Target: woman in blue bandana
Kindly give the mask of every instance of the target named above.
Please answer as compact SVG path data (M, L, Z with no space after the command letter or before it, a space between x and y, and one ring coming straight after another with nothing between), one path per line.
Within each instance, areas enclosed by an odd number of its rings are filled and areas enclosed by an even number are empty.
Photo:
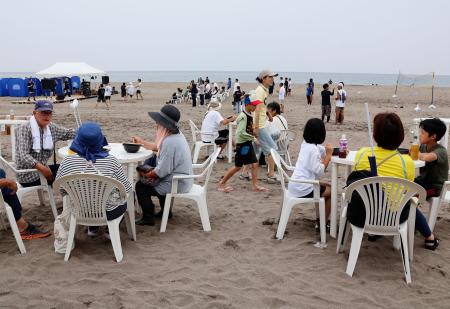
M70 148L75 154L64 158L58 170L57 179L70 174L89 173L94 173L109 177L117 180L123 184L128 194L132 191L132 186L125 174L120 164L116 158L112 156L103 148L107 143L99 125L96 123L87 122L82 124L78 130ZM106 206L106 214L108 220L114 220L123 214L126 210L127 206L114 198L117 195L113 192ZM89 237L97 235L98 228L93 227L89 227L88 232ZM67 193L62 190L61 193L63 196Z

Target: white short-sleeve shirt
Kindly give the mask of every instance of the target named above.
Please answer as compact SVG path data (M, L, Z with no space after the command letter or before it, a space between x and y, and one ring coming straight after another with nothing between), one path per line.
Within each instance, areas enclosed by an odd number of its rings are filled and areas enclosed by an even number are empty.
M224 119L222 116L218 111L213 110L208 112L207 112L205 116L202 124L201 131L203 133L210 133L208 134L202 134L202 141L207 142L213 142L218 136L218 131L221 123Z

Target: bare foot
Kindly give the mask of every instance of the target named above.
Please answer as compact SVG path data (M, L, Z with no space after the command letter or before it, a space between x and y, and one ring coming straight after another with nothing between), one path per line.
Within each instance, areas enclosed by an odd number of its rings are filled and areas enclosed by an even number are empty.
M266 188L261 186L255 186L257 187L253 187L253 191L256 192L268 192L270 191Z

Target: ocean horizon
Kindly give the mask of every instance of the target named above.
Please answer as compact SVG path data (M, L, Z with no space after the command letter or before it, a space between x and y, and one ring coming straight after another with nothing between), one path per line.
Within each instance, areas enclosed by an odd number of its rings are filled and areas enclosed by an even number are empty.
M229 77L233 79L238 78L240 82L254 82L258 72L254 71L106 71L109 77L111 82L123 82L136 81L139 77L144 82L188 82L191 80L196 80L200 77L206 78L207 76L211 81L220 82L225 82ZM344 73L322 72L277 72L281 76L291 78L295 84L304 84L312 77L316 83L327 83L330 79L334 82L342 82L353 85L386 85L391 86L397 83L398 74L359 73ZM0 72L0 78L15 77L19 77L23 78L31 76L35 76L35 72ZM450 87L450 75L436 75L434 85L442 87ZM431 85L431 73L423 80L427 80L416 85L420 86L427 86ZM408 75L408 77L420 77L424 75Z

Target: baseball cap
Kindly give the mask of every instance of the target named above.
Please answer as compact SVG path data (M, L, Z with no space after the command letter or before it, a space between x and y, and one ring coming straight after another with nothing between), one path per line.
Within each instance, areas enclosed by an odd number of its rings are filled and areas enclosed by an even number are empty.
M40 100L35 103L35 107L34 110L37 111L53 111L53 104L51 101L45 100Z
M258 78L261 80L265 79L264 78L269 76L274 77L278 76L278 74L273 72L270 70L264 70L259 73Z

